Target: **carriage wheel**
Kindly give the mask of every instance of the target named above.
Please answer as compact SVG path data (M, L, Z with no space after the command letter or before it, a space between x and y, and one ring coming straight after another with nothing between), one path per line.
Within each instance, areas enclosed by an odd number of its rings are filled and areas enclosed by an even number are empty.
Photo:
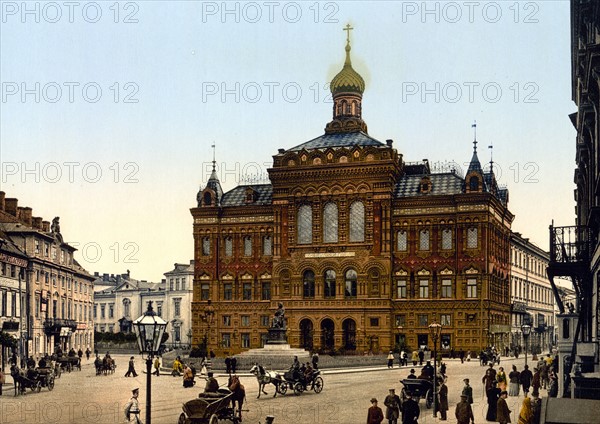
M296 395L300 395L304 391L304 387L300 382L296 382L298 383L295 383L293 388L294 390L294 394Z
M182 412L179 417L178 422L178 424L186 424L186 417L185 413Z
M323 389L324 384L322 378L320 377L318 377L314 380L313 385L313 389L315 393L320 393Z
M54 382L54 377L50 375L48 378L47 385L47 386L50 392L51 391L53 390L55 381Z
M282 382L277 385L276 390L279 394L284 395L286 394L288 387L288 386L287 382Z
M219 419L217 414L214 414L210 417L209 424L218 424Z
M426 394L426 406L429 410L432 406L433 402L433 396L432 391L433 390L429 389Z

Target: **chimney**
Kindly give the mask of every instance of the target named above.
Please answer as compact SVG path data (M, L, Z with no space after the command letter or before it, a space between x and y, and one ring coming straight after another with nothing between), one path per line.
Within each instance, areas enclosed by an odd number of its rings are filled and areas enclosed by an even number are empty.
M392 147L393 143L393 140L392 139L388 139L387 138L386 143L388 147Z
M94 276L97 277L99 277L99 272L94 272Z
M5 209L5 192L1 191L0 191L0 211L4 211Z
M109 281L109 274L105 273L103 275L103 281Z
M15 217L17 216L18 200L19 199L13 198L6 198L5 201L5 211L11 215Z
M42 221L42 231L47 233L50 232L50 222L48 221Z
M43 218L39 217L33 217L32 220L32 224L33 228L41 230L42 228L42 222Z
M28 207L22 207L24 208L19 208L21 212L20 215L20 221L30 227L32 227L32 208Z

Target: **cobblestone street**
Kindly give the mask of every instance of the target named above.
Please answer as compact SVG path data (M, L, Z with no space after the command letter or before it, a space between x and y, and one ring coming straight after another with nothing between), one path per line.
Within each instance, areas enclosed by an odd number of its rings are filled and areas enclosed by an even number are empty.
M14 398L12 388L5 386L1 404L1 424L16 423L124 423L123 409L131 394L131 388L140 387L141 418L145 418L146 375L142 372L142 358L136 357L137 378L124 378L128 357L116 355L118 367L116 373L108 376L96 376L91 360L83 364L82 370L63 374L56 382L55 389L51 393L44 387L40 393L28 393L24 396ZM267 386L268 396L262 395L260 399L255 399L258 391L255 377L240 373L247 395L243 422L249 424L264 423L265 416L274 414L276 423L324 424L328 423L357 424L365 422L370 397L377 397L381 407L390 387L394 387L398 393L402 386L398 381L407 375L410 367L387 369L383 363L381 369L325 370L324 389L319 395L308 391L297 397L289 391L285 396L272 397L274 386ZM162 375L152 378L152 418L154 423L176 423L181 410L182 403L195 398L204 386L204 379L198 379L195 388L183 389L180 378ZM454 407L460 399L463 378L470 378L474 391L474 405L475 423L485 422L486 403L483 397L481 379L485 369L473 361L462 364L457 360L449 360L447 364L449 399L448 423L455 423ZM507 398L513 422L517 422L522 395L518 398ZM426 409L422 400L420 424L430 424L440 421L433 418L431 409ZM501 365L508 371L514 362L521 370L525 359L521 357L517 360L502 361ZM227 377L216 373L219 384L226 384ZM542 390L541 395L545 397L546 391Z

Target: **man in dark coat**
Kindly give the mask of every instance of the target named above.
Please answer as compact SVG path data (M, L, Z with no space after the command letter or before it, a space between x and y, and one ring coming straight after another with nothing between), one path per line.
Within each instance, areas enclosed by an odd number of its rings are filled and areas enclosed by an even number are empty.
M419 365L422 366L423 364L424 357L424 353L423 350L419 350L418 354L419 360Z
M400 413L401 401L398 395L395 394L395 388L390 388L388 396L387 395L384 401L386 408L385 418L389 420L389 424L397 424Z
M402 403L401 407L402 417L402 424L418 424L418 418L420 414L420 409L418 403L412 399L412 395L409 391L406 393L407 399Z
M488 404L488 409L486 415L486 421L496 421L496 417L498 400L500 397L501 390L497 387L497 383L494 379L492 382L492 386L486 391L486 395Z
M318 368L319 357L317 352L315 352L312 356L312 366L314 370L317 370Z
M133 377L137 377L137 374L134 367L134 357L132 356L131 355L128 366L128 370L125 375L125 377L130 377L128 376L133 375ZM108 353L107 356L108 358Z
M371 401L372 406L368 409L367 424L380 424L383 420L384 418L382 410L377 406L377 402L378 402L376 398L372 398Z
M508 407L506 400L508 393L507 391L503 391L500 393L500 397L497 402L496 420L501 424L506 424L511 423L510 414L511 412Z
M524 365L524 369L520 374L520 382L523 388L525 395L528 393L533 379L533 375L532 373L529 369L528 365Z
M462 395L466 396L467 402L470 406L473 402L473 390L471 386L469 384L469 379L467 378L462 381L466 384L465 385L462 390L461 397Z
M415 371L416 370L412 369L411 368L410 373L407 377L407 379L415 379L418 377L415 375Z
M447 420L447 410L449 409L448 404L448 389L443 379L439 378L438 381L439 388L438 391L438 400L436 406L437 406L436 411L436 416L438 410L441 416L441 420L443 421Z
M455 412L455 416L457 420L457 424L474 424L474 417L470 403L467 400L467 395L461 395L461 400L456 406Z
M230 374L231 372L231 359L228 355L225 359L226 371L226 373Z
M485 391L489 390L492 387L493 383L496 379L496 371L493 367L493 363L490 362L489 367L486 371L486 372L482 379L482 382L485 386Z

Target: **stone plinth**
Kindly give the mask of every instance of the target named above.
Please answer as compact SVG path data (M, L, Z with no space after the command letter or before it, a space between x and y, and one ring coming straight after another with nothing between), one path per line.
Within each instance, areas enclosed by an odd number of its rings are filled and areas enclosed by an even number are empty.
M283 345L287 344L287 330L284 328L272 328L274 327L268 329L268 333L266 345Z

